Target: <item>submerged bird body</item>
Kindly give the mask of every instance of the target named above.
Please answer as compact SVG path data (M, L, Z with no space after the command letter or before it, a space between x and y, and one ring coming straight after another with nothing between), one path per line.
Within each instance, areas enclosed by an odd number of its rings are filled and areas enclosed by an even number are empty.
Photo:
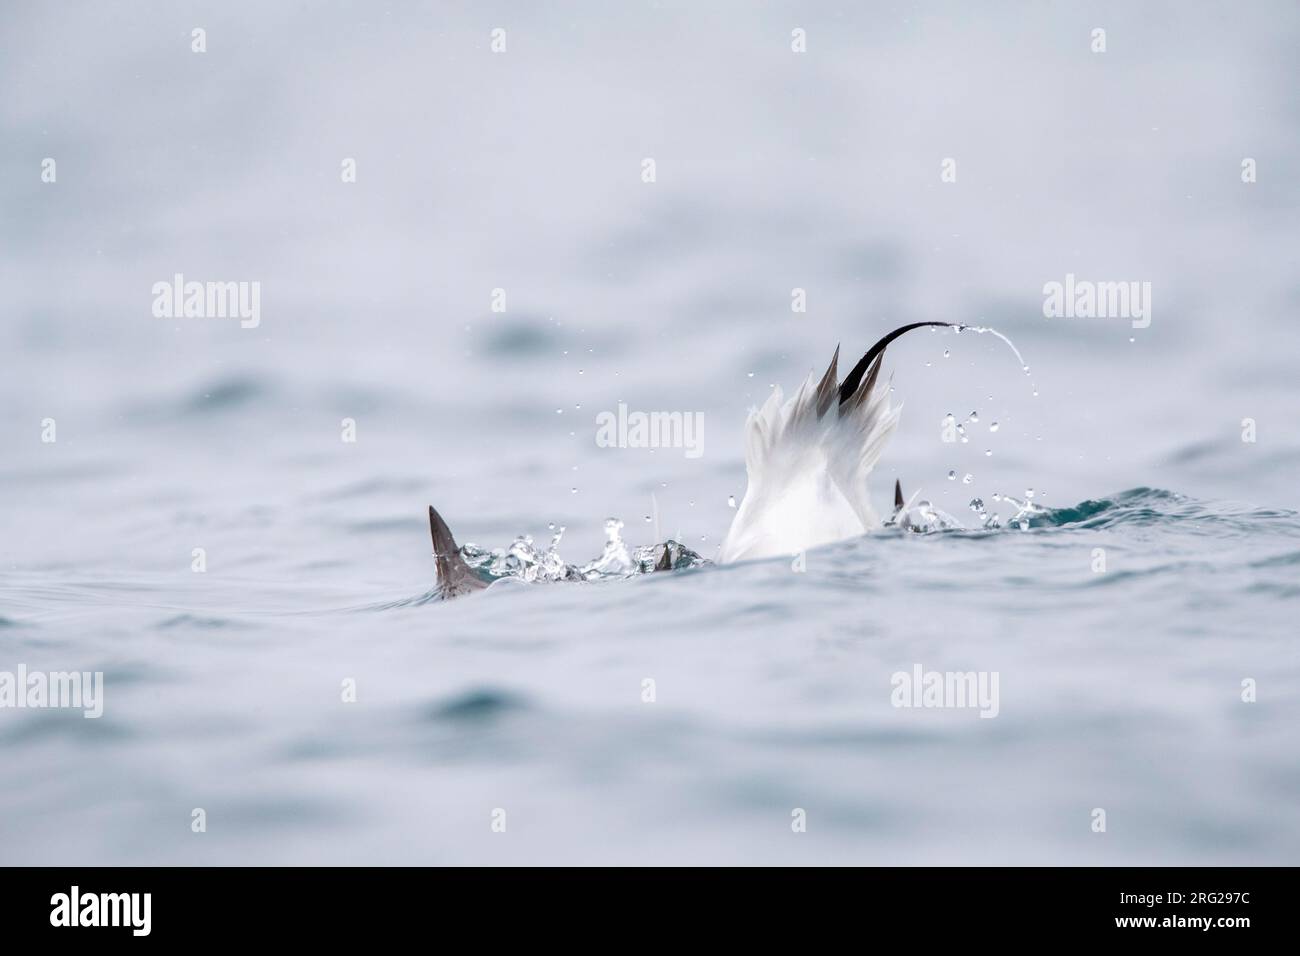
M869 499L867 481L898 421L901 408L890 403L888 382L878 381L885 347L895 338L914 328L948 323L917 323L892 331L868 351L841 384L837 382L838 348L820 382L811 375L788 401L778 387L761 408L751 412L746 425L746 451L747 491L720 550L720 561L726 562L798 553L812 547L862 535L879 527L881 522Z
M926 326L951 326L945 322L918 322L893 330L869 349L841 383L837 381L838 347L825 374L818 381L811 375L788 401L778 387L760 409L752 411L746 425L747 491L723 543L719 557L723 563L797 553L813 547L862 535L882 525L869 499L867 481L898 422L901 407L891 404L889 383L878 381L884 350L890 342L909 331ZM466 562L447 524L431 505L429 519L438 579L436 595L446 600L483 589L491 583ZM652 570L669 572L679 566L684 548L667 541ZM906 527L908 517L900 486L896 483L892 521Z

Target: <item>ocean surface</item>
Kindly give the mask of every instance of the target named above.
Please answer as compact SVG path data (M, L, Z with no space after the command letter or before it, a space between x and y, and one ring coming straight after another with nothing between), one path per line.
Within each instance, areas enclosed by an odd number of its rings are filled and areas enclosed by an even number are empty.
M965 4L689 4L277 5L5 4L0 16L0 673L103 672L103 710L0 707L0 864L1295 864L1300 862L1300 426L1295 367L1300 350L1300 91L1293 80L1300 11L1293 3L1014 3L984 15ZM579 568L601 557L611 517L629 548L675 540L711 563L745 490L743 426L749 408L823 370L837 344L849 363L889 328L930 319L994 326L1015 341L1030 372L993 336L916 331L885 354L903 419L871 482L883 513L895 484L962 525L918 533L893 527L793 557L586 581L502 582L461 599L438 601L426 508L436 506L461 543L507 558L522 535ZM1044 285L1067 278L1151 283L1149 326L1118 318L1044 318ZM185 280L260 283L259 321L154 315L154 283ZM596 417L619 408L701 415L700 450L599 446ZM895 675L915 670L998 675L998 709L896 707ZM949 414L966 440L942 440Z

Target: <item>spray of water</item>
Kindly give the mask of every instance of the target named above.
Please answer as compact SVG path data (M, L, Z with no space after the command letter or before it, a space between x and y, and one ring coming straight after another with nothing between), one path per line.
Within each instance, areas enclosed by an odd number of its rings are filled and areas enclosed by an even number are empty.
M1027 376L1031 371L1018 349L1010 339L1002 333L992 327L973 325L957 324L953 326L956 335L968 331L980 334L991 334L1005 343L1015 356L1022 370Z
M521 535L506 549L485 550L469 542L460 548L461 558L484 579L493 580L512 578L526 582L593 581L625 578L654 571L664 563L666 550L668 567L674 570L704 565L710 562L674 540L631 548L622 539L623 521L609 517L604 526L606 541L601 555L581 565L568 563L560 556L558 548L565 529L561 527L556 530L546 550L537 547L531 536Z

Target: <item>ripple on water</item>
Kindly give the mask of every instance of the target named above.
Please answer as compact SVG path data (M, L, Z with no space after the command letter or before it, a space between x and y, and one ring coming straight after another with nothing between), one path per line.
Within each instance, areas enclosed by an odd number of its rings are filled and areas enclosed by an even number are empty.
M187 613L176 615L168 617L158 622L154 627L159 630L192 629L214 630L229 629L247 629L248 625L235 619L224 617L204 616Z
M427 719L439 722L480 723L488 722L509 714L531 710L531 704L521 695L501 688L483 687L464 691L434 703L425 713Z

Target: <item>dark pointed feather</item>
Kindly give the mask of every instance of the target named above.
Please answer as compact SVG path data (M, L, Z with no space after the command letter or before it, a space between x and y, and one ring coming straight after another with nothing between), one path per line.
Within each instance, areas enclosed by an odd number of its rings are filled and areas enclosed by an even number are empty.
M835 398L837 387L837 369L840 347L838 343L835 352L827 370L817 387L816 394L816 404L818 420L826 414Z
M440 594L445 600L484 588L488 585L478 578L460 555L459 549L447 524L433 507L429 506L429 519Z
M663 553L656 565L654 569L655 572L666 571L671 571L673 567L673 558L670 545L665 543Z
M895 329L883 337L868 350L845 379L840 388L839 402L842 406L853 397L868 370L876 359L882 355L887 345L902 335L917 328L933 326L946 327L957 327L954 323L930 321L914 323ZM867 387L863 392L869 392L874 382L874 372Z

